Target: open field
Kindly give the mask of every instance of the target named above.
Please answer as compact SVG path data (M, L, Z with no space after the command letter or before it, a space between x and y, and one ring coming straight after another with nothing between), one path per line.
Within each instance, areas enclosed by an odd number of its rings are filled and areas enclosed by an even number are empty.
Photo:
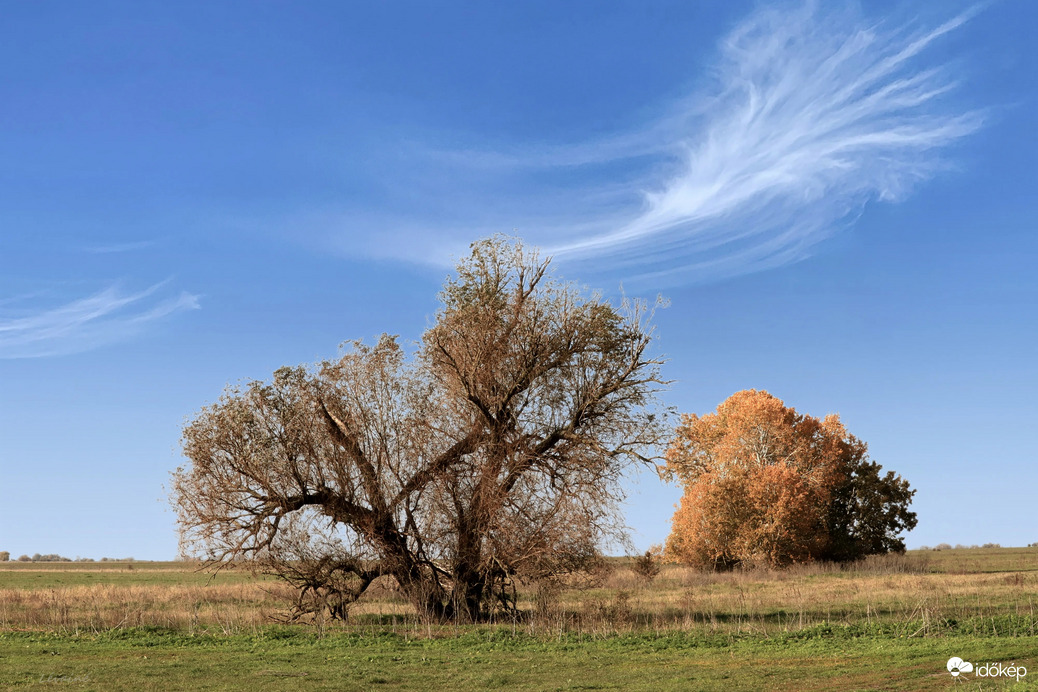
M702 573L669 565L652 583L638 576L621 560L582 588L519 591L524 618L475 627L424 625L389 585L380 585L354 609L349 623L276 624L292 593L277 582L230 570L209 576L184 563L7 563L0 566L0 689L134 689L336 689L512 689L945 689L956 682L943 666L954 655L976 662L1014 663L1034 670L1014 687L1038 686L1038 549L970 549L906 554L842 569L818 564L779 572ZM965 676L980 690L1009 683Z
M256 635L196 636L154 631L132 631L83 636L7 634L0 636L0 687L10 689L63 689L124 690L264 690L287 689L328 690L457 690L510 689L549 690L601 689L630 690L813 690L874 689L945 690L957 684L943 668L948 656L964 654L975 661L1013 661L1026 666L1034 661L1036 638L953 637L901 639L855 634L810 632L804 637L707 637L692 635L536 638L486 632L443 638L409 638L398 635L330 635L320 638L312 633L271 629ZM998 684L973 679L972 689L1029 689L1025 681Z
M113 585L160 586L166 585L201 586L211 583L224 583L254 581L253 576L245 572L223 571L215 575L197 570L195 565L183 562L65 562L43 563L16 562L0 563L0 589L16 589L27 590L45 588L57 588L100 584Z

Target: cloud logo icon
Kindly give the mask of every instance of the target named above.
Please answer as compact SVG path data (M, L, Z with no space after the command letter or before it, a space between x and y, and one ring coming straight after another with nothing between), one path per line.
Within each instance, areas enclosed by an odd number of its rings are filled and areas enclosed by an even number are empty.
M951 657L947 663L947 669L953 676L957 676L961 673L968 673L973 672L973 664L958 657Z

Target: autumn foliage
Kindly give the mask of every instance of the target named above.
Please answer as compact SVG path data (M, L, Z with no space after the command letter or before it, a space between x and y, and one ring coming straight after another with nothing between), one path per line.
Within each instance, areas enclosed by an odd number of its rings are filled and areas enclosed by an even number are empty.
M548 262L516 241L498 237L477 242L441 291L442 308L411 355L388 334L371 347L357 341L332 362L278 369L271 380L232 387L218 402L201 410L184 429L185 465L173 475L173 499L187 552L210 558L216 565L248 561L298 587L297 617L328 613L340 619L376 580L389 579L423 618L475 622L503 611L516 616L516 581L557 580L596 563L599 546L623 534L619 512L624 474L632 464L650 463L666 434L654 397L664 383L659 373L660 360L648 354L652 331L647 308L626 301L616 306L552 275Z
M868 459L866 443L849 434L837 415L829 415L820 420L797 412L766 391L744 390L734 394L709 415L684 415L666 454L665 474L681 482L686 489L673 520L666 551L672 559L723 570L744 563L780 566L819 559L850 560L873 554L905 550L898 533L916 526L915 514L906 510L914 493L904 480L890 472L880 477L880 466Z

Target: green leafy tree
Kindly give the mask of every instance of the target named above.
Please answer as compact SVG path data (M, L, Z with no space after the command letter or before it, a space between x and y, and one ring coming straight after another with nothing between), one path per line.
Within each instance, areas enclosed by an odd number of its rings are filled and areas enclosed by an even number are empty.
M845 479L832 491L827 518L829 542L821 557L835 561L855 560L868 555L905 552L905 543L900 534L917 526L917 514L908 509L915 492L906 480L891 471L882 474L882 466L866 457L865 446L853 449L843 461Z

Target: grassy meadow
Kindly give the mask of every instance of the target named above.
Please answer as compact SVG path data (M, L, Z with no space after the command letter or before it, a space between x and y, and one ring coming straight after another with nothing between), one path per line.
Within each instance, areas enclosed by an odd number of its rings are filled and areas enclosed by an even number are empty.
M376 584L352 610L349 622L283 623L293 593L281 583L243 571L199 572L191 563L0 563L0 689L168 690L173 689L561 689L945 689L964 683L975 689L1038 689L1038 548L912 551L844 567L810 565L790 569L705 573L670 564L652 581L636 574L628 560L615 559L602 572L556 588L520 588L521 618L474 626L424 624L388 583ZM1021 679L964 674L955 680L944 666L953 655L972 662L1024 666L1029 673Z

